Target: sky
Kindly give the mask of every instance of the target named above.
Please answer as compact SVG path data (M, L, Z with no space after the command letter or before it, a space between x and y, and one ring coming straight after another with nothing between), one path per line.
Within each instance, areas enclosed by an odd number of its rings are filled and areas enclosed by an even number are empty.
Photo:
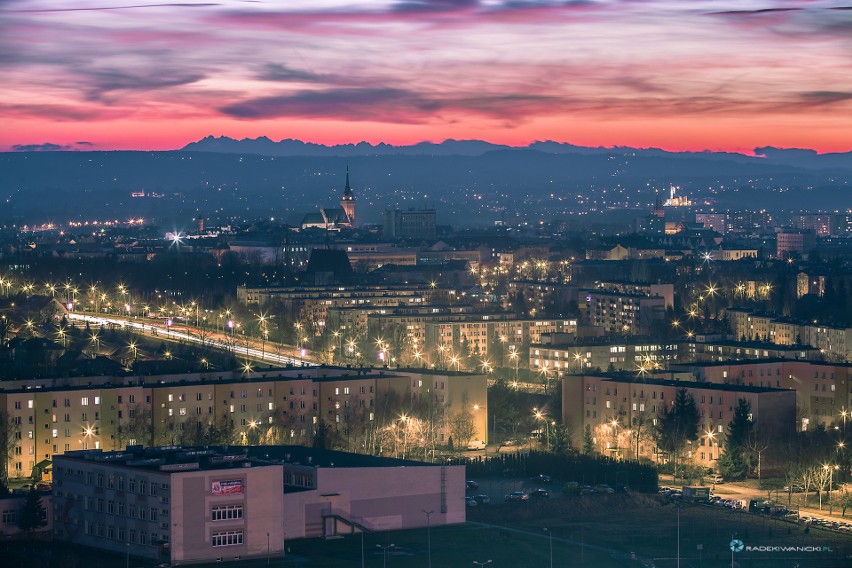
M589 146L657 147L673 150L726 150L750 153L758 146L813 148L821 152L852 150L852 1L813 0L222 0L167 2L152 0L0 0L0 150L37 148L91 150L125 149L169 150L206 136L290 138L327 144L360 142L402 144L449 139L479 139L516 146L547 139Z

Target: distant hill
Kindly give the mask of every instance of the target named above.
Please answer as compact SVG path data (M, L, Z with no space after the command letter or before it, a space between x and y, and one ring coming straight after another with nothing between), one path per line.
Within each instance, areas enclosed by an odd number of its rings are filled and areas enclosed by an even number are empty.
M182 151L246 154L286 157L354 157L389 156L478 156L495 151L516 151L531 150L549 154L604 155L617 155L680 159L699 158L705 160L739 163L767 163L793 166L810 169L852 169L852 152L844 153L820 154L812 150L766 147L756 148L753 156L738 153L706 151L702 152L675 152L652 148L644 149L625 147L587 147L552 141L539 141L523 147L515 147L478 140L446 140L440 143L422 142L413 145L397 146L384 143L374 144L363 142L330 146L292 139L284 139L276 142L267 137L238 140L224 136L220 137L208 136L198 141L187 144Z

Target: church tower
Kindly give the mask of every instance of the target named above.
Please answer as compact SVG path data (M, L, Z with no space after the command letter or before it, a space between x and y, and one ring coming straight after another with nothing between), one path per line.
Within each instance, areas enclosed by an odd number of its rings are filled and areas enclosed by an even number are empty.
M355 199L350 186L349 171L348 163L347 162L346 173L346 180L344 192L340 204L345 214L350 227L354 228L355 224Z

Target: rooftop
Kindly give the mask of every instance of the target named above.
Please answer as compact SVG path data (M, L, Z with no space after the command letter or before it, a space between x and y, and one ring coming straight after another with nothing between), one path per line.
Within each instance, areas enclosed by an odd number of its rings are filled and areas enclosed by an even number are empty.
M773 392L790 392L791 389L785 389L769 387L761 387L742 385L741 384L715 383L700 381L685 381L669 379L646 378L640 377L630 372L616 373L605 373L584 373L583 376L600 377L606 380L623 383L690 388L697 388L709 390L737 392L762 393Z
M303 446L179 446L144 448L140 446L130 446L124 451L82 450L66 452L56 458L101 463L143 470L171 473L199 470L214 470L237 469L278 465L288 465L327 468L433 466L429 463L312 448Z

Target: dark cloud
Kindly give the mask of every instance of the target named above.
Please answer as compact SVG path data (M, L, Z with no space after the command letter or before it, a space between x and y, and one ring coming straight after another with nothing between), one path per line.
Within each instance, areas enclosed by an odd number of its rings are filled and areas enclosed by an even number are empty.
M813 91L809 92L805 92L800 95L802 102L820 105L827 104L831 104L852 101L852 92L828 91Z
M739 16L756 16L768 14L801 11L803 8L765 8L767 9L745 10L735 10L712 12L709 15Z
M80 141L73 143L78 146L85 146L90 147L94 146L94 143L86 141Z
M114 91L148 91L190 84L205 78L203 74L198 72L163 69L143 72L132 72L116 69L96 69L83 72L84 90L89 100L103 100L105 96Z
M393 10L397 12L444 12L461 10L465 10L478 7L480 4L480 0L401 0L393 5Z
M294 69L284 65L275 63L269 63L264 66L262 71L258 75L259 79L267 81L327 83L336 82L337 78L332 75L315 73L310 71Z
M122 6L109 6L91 7L67 8L22 9L10 10L12 12L27 13L64 12L91 11L108 11L132 9L151 8L167 7L188 8L208 7L219 6L217 3L163 3L159 4L146 4Z
M543 107L558 101L550 97L519 94L486 95L471 97L453 97L427 96L417 92L389 87L372 88L342 88L314 91L302 91L292 94L254 98L220 108L220 112L232 117L246 119L257 119L288 116L361 120L374 120L384 122L418 123L443 111L460 111L500 118L515 119L542 112Z
M16 144L11 147L13 151L22 152L39 152L62 151L74 150L75 148L69 145L62 145L51 143L45 143L41 144Z
M220 109L224 114L238 118L252 119L285 116L302 116L348 118L356 120L379 120L387 116L399 116L401 111L412 110L418 108L425 111L424 102L420 96L408 91L391 88L341 88L322 91L302 91L292 94L256 98L225 106Z
M0 103L0 116L23 116L42 119L47 118L58 121L81 121L101 118L106 113L101 109L96 109L74 105L46 104L4 104Z

